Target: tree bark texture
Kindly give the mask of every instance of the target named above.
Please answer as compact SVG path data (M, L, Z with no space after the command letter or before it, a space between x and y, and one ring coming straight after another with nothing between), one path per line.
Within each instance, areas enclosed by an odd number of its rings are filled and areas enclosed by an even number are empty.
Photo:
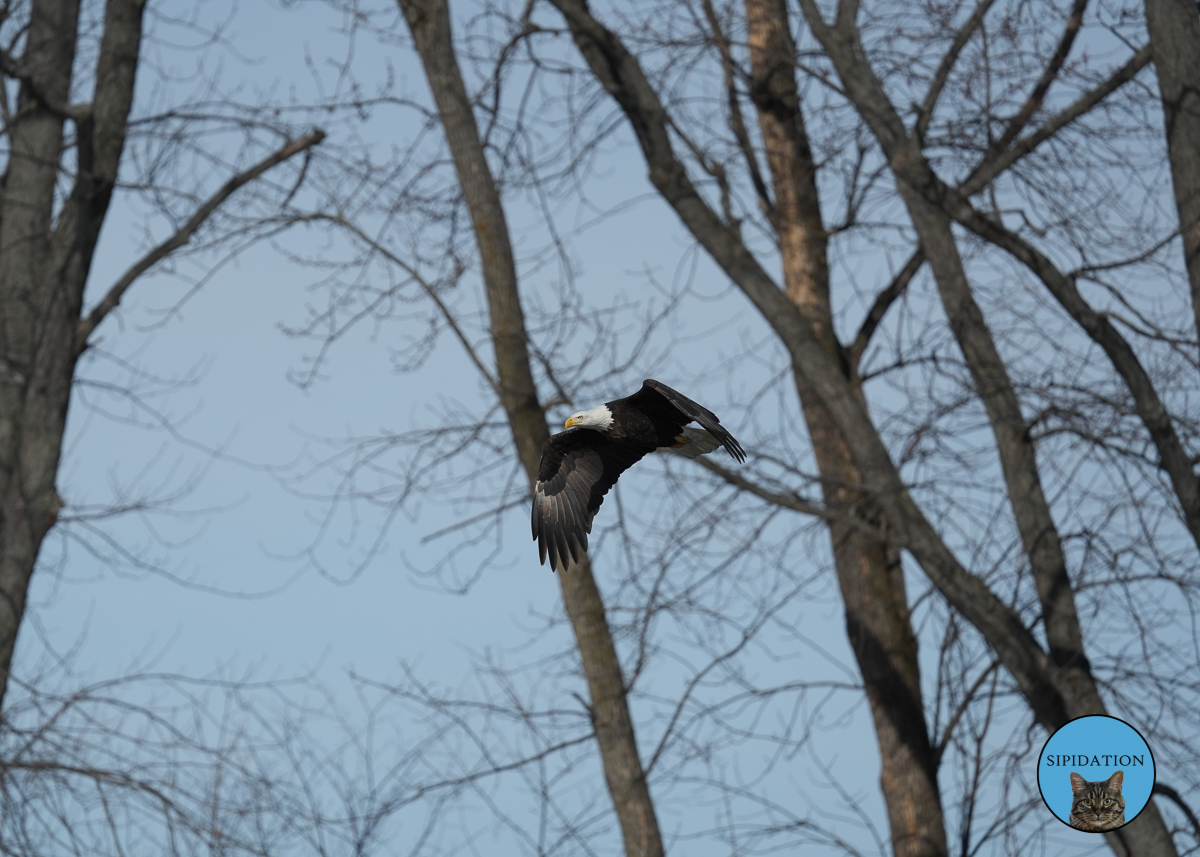
M549 433L533 380L524 321L507 223L453 49L447 0L398 0L428 77L478 243L496 361L499 393L520 459L531 485L536 480L541 454ZM557 572L565 606L573 628L589 690L592 718L607 784L620 823L626 857L661 857L663 847L657 819L636 742L623 676L601 597L587 557Z
M7 686L12 657L38 552L63 503L56 490L56 477L77 352L75 336L87 274L116 179L132 98L141 34L143 4L138 0L110 0L106 7L93 104L70 109L77 128L76 172L70 194L55 218L54 193L59 171L79 20L78 0L42 0L32 3L17 111L9 129L11 147L0 205L0 447L0 703Z
M1195 3L1188 0L1146 0L1145 8L1155 68L1162 97L1167 144L1184 253L1197 327L1200 333L1200 14Z
M800 374L794 375L820 475L825 506L833 514L829 528L849 639L862 675L880 749L882 790L888 811L893 853L898 857L939 857L948 853L937 778L937 760L929 736L921 690L916 638L913 634L898 552L849 522L850 517L865 517L872 506L857 487L861 482L850 452L821 400ZM830 300L826 234L816 186L816 167L803 118L794 66L796 52L783 0L745 0L751 70L750 93L757 115L775 197L769 213L779 241L786 295L806 318L830 355L843 354L835 335Z

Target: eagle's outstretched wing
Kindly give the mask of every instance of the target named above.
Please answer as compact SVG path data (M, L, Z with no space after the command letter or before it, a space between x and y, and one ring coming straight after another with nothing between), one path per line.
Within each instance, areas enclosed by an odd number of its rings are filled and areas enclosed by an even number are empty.
M649 412L660 409L663 398L684 417L681 422L695 421L720 441L721 443L738 462L745 462L745 452L738 442L720 423L718 417L706 408L664 384L652 379L645 379L641 390L625 400Z
M535 487L531 521L533 538L538 541L541 563L549 558L552 569L565 569L567 560L577 561L586 549L593 519L606 494L622 473L650 451L614 442L601 432L585 428L573 428L552 436L545 446Z

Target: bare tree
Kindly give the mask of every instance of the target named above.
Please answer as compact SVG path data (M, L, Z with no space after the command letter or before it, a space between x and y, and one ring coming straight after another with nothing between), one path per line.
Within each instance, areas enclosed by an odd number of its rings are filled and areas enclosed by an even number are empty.
M700 3L611 11L570 0L486 9L451 32L446 3L400 3L435 99L397 163L329 188L339 203L307 218L352 236L359 251L330 282L330 303L296 330L328 347L362 320L405 319L397 366L415 372L447 332L479 375L480 408L443 397L437 427L348 440L329 456L339 478L333 501L376 505L385 524L422 503L451 502L462 522L428 537L456 537L439 568L453 583L457 560L479 550L481 571L503 556L506 523L523 516L549 410L626 382L678 346L648 298L610 326L573 288L568 238L551 211L582 194L594 165L629 173L628 151L639 151L652 188L758 315L768 341L721 365L756 431L751 471L666 465L660 513L615 491L593 553L624 573L602 603L589 563L558 574L575 643L522 672L485 660L478 698L408 673L400 683L376 682L431 723L427 775L413 791L377 809L474 794L531 853L592 850L609 811L589 795L574 807L558 790L584 776L594 741L626 853L661 853L671 799L690 786L727 814L702 833L746 850L815 841L848 854L861 850L813 817L808 794L786 806L719 767L741 747L767 747L771 772L814 749L807 705L818 692L866 698L879 747L887 822L880 846L898 854L1021 853L1033 841L1053 849L1056 823L1044 815L1028 770L1045 735L1076 715L1113 712L1135 723L1154 745L1167 797L1109 840L1117 854L1184 852L1198 750L1190 719L1200 687L1193 639L1197 530L1194 306L1165 250L1179 226L1161 217L1163 149L1148 66L1154 53L1135 14L1106 6L1000 3L913 9L839 4L834 15L812 3ZM811 663L782 658L790 675L775 682L754 676L747 651L804 633L788 612L821 585L808 566L818 534L835 579L858 672L832 683L810 678ZM543 218L548 251L506 221L525 193ZM518 780L538 809L523 819L484 785ZM829 786L862 830L876 829L858 794L831 776ZM666 660L686 664L679 687L652 689ZM548 285L531 274L557 262L565 272ZM570 697L578 657L589 697ZM756 410L765 400L782 415L771 428ZM666 319L688 296L665 291ZM383 38L398 42L396 19L379 27ZM769 368L764 382L745 367L755 360Z
M3 499L0 527L0 698L7 684L13 652L40 546L64 506L55 483L75 365L90 337L136 278L189 241L214 211L236 191L276 165L318 144L324 135L318 131L285 143L249 168L232 176L193 212L169 238L138 260L93 309L83 313L83 296L97 240L115 188L127 140L143 29L145 2L114 0L106 5L94 67L73 81L81 25L79 2L33 2L26 10L6 6L0 23L8 34L3 55L4 169L0 205L0 303L3 307L3 379L0 398L0 482ZM16 104L8 105L9 80L20 84ZM89 85L94 91L86 103L70 100ZM59 191L61 175L70 176L69 191Z
M472 109L456 60L450 29L450 14L445 0L399 0L425 68L476 237L488 306L490 339L495 352L494 388L507 417L520 461L531 486L537 478L541 454L549 435L534 381L511 241L500 197L488 165ZM558 570L566 610L571 619L588 684L591 713L609 790L621 824L626 854L650 857L663 854L663 847L633 729L621 668L589 558Z
M0 7L0 704L0 850L7 854L122 853L136 841L261 854L251 818L265 819L266 776L244 760L246 732L209 741L199 685L177 676L132 675L80 686L54 670L13 670L14 647L26 621L28 591L53 526L85 526L95 510L71 509L72 489L58 484L64 432L81 357L132 285L189 247L233 249L278 230L287 218L279 216L305 180L303 168L279 177L279 165L306 157L325 136L321 130L298 130L273 107L200 99L186 105L181 98L158 113L134 104L137 81L153 82L143 55L154 31L178 27L202 42L220 43L220 33L206 32L192 18L163 18L143 0L84 4L74 0L34 0ZM96 284L91 270L100 234L115 196L143 194L169 225L112 284ZM232 148L218 150L193 135L201 130L232 135ZM267 203L267 213L230 206L230 198ZM173 700L156 706L146 688L155 684ZM224 800L243 806L226 816ZM97 297L84 305L88 287Z
M1153 52L1129 15L1105 7L980 5L908 14L841 3L831 25L813 3L691 4L610 16L573 0L554 0L555 15L540 5L487 9L475 34L422 41L431 10L403 5L430 79L486 271L511 243L496 227L502 204L484 154L509 167L508 184L569 196L616 125L606 102L628 123L655 191L760 315L787 356L781 370L799 393L823 502L806 498L804 469L786 447L760 458L751 477L709 462L707 468L751 503L817 517L827 525L848 629L879 743L892 851L898 854L968 853L1000 840L1017 851L1021 825L1038 825L1036 803L1014 786L992 811L986 772L1001 766L1014 777L1036 748L1030 739L996 747L996 735L1043 734L1082 714L1119 712L1169 751L1171 776L1185 776L1196 747L1183 721L1198 684L1184 633L1195 594L1196 482L1192 466L1197 421L1179 380L1195 370L1195 329L1125 287L1138 274L1176 283L1178 274L1160 255L1176 227L1120 203L1122 182L1141 200L1155 199L1153 124L1138 96ZM576 390L558 379L577 370L548 358L536 328L517 322L515 285L506 312L490 289L486 339L497 351L494 377L443 301L444 287L422 284L489 384L522 451L513 390L521 390L535 423L532 383L497 381L514 330L543 365L520 370L571 400ZM1170 827L1153 803L1136 822L1108 839L1118 853L1177 854ZM876 243L899 257L875 292L857 288L848 258ZM484 68L472 119L465 84L447 101L446 69L457 50ZM1119 602L1130 636L1144 642L1135 670L1102 634ZM521 147L557 120L570 129L556 154ZM938 657L935 675L921 677L913 606ZM1183 593L1182 610L1160 629L1149 606L1169 592ZM562 22L583 59L583 76L562 52ZM963 766L948 797L938 783L949 758ZM996 714L997 701L1014 694L1024 701L1021 716ZM630 825L610 772L608 780L631 854ZM451 709L449 697L412 693L433 710ZM643 616L663 615L631 579ZM1107 297L1084 299L1082 282L1095 282ZM487 525L516 503L510 488ZM425 478L405 469L405 492ZM1019 286L994 287L996 270ZM515 284L512 262L503 261L503 279ZM483 180L490 199L471 203ZM910 597L918 567L927 581ZM645 667L635 659L627 689ZM484 425L461 426L477 438Z
M974 213L962 192L940 181L922 153L924 116L909 130L872 68L859 31L860 5L853 2L838 4L835 23L828 25L814 2L801 3L805 19L841 81L840 95L853 105L878 143L894 177L924 258L929 259L946 316L992 429L1009 502L1039 600L1045 647L1034 639L1023 620L958 559L913 499L856 393L854 379L837 365L838 345L822 347L821 327L789 310L778 290L745 248L727 212L724 218L709 207L673 151L672 130L678 127L620 38L599 22L582 3L556 2L592 72L618 103L634 127L654 183L696 237L732 279L762 311L790 353L806 406L814 398L828 409L825 428L844 439L861 475L856 479L883 508L894 542L911 552L943 596L979 630L1017 683L1039 721L1050 730L1077 716L1108 711L1089 667L1062 546L1042 486L1027 419L973 291L950 226L953 218L1027 263L1076 319L1090 311L1073 308L1073 287L1039 252L995 222ZM1153 393L1153 386L1121 338L1095 321L1084 329L1113 354L1116 367L1142 405L1138 410L1158 448L1191 528L1196 483L1169 418ZM983 172L1013 143L1038 109L1070 50L1084 10L1074 9L1054 54L1022 109L1006 121L1006 131L989 146L976 174ZM1156 806L1150 805L1138 820L1110 838L1118 853L1176 853ZM937 104L937 93L978 20L972 17L941 63L924 104L927 112ZM909 832L893 825L893 840L898 854ZM780 250L787 279L789 248L781 232ZM771 164L771 136L765 124L761 140ZM747 24L753 62L754 26ZM1121 68L1109 80L1128 77ZM750 97L757 96L751 75Z

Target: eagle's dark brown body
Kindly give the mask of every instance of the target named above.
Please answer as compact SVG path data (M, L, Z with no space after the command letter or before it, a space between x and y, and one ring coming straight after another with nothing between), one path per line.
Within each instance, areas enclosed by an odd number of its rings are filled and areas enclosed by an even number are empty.
M649 453L662 448L679 449L691 458L723 445L738 461L743 461L746 453L713 413L660 382L648 379L636 394L575 415L567 424L578 426L552 436L546 444L539 469L532 512L532 528L543 564L549 556L552 568L565 568L568 559L575 562L586 549L591 524L603 498L622 472ZM692 421L699 423L705 431L684 428ZM591 426L585 420L598 421Z

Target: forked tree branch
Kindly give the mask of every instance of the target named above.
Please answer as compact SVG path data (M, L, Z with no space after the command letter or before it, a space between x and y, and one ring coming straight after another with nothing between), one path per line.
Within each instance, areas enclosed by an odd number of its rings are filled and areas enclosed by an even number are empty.
M173 235L153 248L129 268L110 288L98 305L84 318L78 322L76 330L76 352L82 352L91 334L111 311L117 307L128 288L141 276L175 251L188 244L195 233L222 204L239 189L275 166L320 143L326 136L322 129L315 129L308 134L285 145L253 166L233 176L205 201Z
M1027 125L1035 113L1041 106L1049 89L1063 66L1081 26L1088 0L1075 0L1064 31L1057 48L1028 98L1017 114L1013 116L1002 135L990 148L996 152L1003 151Z
M925 256L922 249L918 248L886 288L879 293L863 321L855 338L848 349L848 356L853 373L857 376L860 361L874 333L893 303L902 295L913 278L925 262Z
M1132 78L1150 62L1151 48L1147 44L1098 86L1084 94L1064 110L1050 118L1038 129L1009 148L987 153L958 188L958 192L970 198L993 180L1077 118L1085 114ZM903 292L917 270L908 271L914 255L889 286L879 293L848 352L852 367L857 366L884 314ZM917 145L923 145L923 138L939 94L952 65L949 53L943 60L922 108L916 130ZM959 34L962 40L968 35L968 23ZM962 48L957 39L950 53ZM983 3L975 12L987 11Z
M1101 84L1081 96L1069 106L1049 119L1034 132L1018 141L1012 147L985 158L959 187L960 192L968 196L976 194L995 178L1074 121L1084 115L1118 89L1131 80L1151 61L1151 49L1149 43L1140 49Z
M1183 510L1186 524L1195 542L1200 546L1200 481L1194 473L1190 457L1152 380L1130 344L1104 313L1096 311L1080 294L1076 281L1059 270L1047 256L1018 234L974 208L964 196L934 179L927 192L928 198L941 207L962 226L1020 261L1041 280L1051 294L1086 334L1103 349L1131 393L1137 413L1159 453L1160 465L1170 478L1174 492Z
M958 192L969 198L1076 119L1085 114L1130 80L1150 62L1151 45L1145 45L1101 84L1086 93L1066 108L1046 121L1041 127L1009 148L988 152L958 187ZM848 351L851 365L856 368L884 314L902 293L917 270L908 271L914 255L892 283L879 294ZM940 90L946 82L940 76L949 74L952 62L948 53L939 69L918 119L916 134L918 145L923 145L923 138ZM950 53L962 48L957 39ZM967 29L966 24L959 36L964 39ZM976 11L986 10L982 4Z

